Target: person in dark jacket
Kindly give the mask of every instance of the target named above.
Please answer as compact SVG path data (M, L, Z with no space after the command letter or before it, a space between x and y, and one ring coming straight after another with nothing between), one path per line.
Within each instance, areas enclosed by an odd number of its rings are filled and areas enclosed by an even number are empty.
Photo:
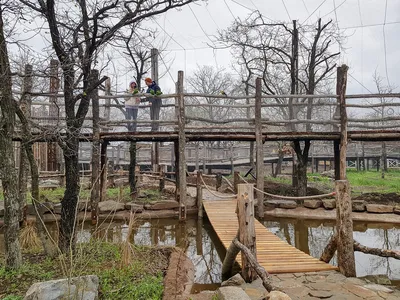
M156 97L152 98L149 98L148 100L151 106L150 109L150 117L152 121L158 121L159 119L161 104L162 102L160 98ZM146 93L153 95L160 96L162 93L160 87L150 78L146 78L145 80L145 84L146 84L148 88L147 87ZM159 127L159 123L152 123L152 127L151 130L154 131L158 131Z

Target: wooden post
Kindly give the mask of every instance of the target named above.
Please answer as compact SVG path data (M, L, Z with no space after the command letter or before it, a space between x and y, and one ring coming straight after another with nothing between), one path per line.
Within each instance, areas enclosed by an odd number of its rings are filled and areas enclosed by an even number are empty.
M198 172L199 170L199 142L196 142L195 145L195 168Z
M202 191L202 179L201 181L202 172L200 171L197 172L196 185L196 196L198 211L198 219L202 219L203 217L203 207L202 202L203 198Z
M179 200L180 204L179 217L180 220L186 220L186 199L187 195L186 174L185 143L186 145L185 130L185 110L183 90L183 71L178 71L178 85L177 83L178 90L178 98L177 96L178 104L178 118L177 118L179 126L178 128L179 132L178 137L179 159L178 165L179 173Z
M218 191L218 190L222 185L222 175L221 173L217 173L216 176L216 191Z
M110 120L111 114L111 99L107 98L109 99L105 99L104 117L105 120L108 121ZM111 95L111 79L109 78L107 78L105 82L105 95ZM105 131L108 131L108 129L105 129Z
M151 78L158 84L159 84L158 79L159 81L158 62L158 56L159 54L158 49L152 47L151 52ZM159 142L155 142L153 143L152 144L152 150L151 154L152 160L152 166L153 170L157 170L158 169L160 154L159 152L160 144Z
M179 154L179 146L178 141L174 141L174 148L175 163L175 186L176 184L175 198L177 202L180 202L180 193L179 178L180 180L179 173L180 173L179 166L180 155Z
M58 169L57 158L57 143L53 142L47 144L47 166L46 170L51 171L55 171ZM52 59L50 62L50 93L57 93L59 84L58 71L58 64L59 66L58 60ZM60 116L59 106L57 105L58 99L54 96L50 97L49 116L55 118ZM56 120L51 121L55 125Z
M261 88L262 90L261 82L261 78L256 78L256 87L255 110L255 123L256 145L256 178L257 194L256 192L258 205L257 208L257 214L258 218L264 218L264 206L263 202L264 198L263 190L264 192L264 166L263 143L262 131L261 114Z
M108 142L103 141L101 145L101 157L100 166L101 170L100 181L100 197L99 202L104 201L106 200L107 180L107 150Z
M239 176L240 172L238 171L234 171L234 191L237 195L238 191L238 185L240 181L240 177Z
M352 208L350 189L349 183L346 179L346 162L347 140L347 123L346 102L345 97L347 81L347 73L348 67L343 65L337 69L337 94L339 98L340 108L340 117L341 121L340 134L340 168L339 172L340 180L336 180L337 224L337 230L338 234L337 247L338 264L340 272L344 275L350 277L355 277L356 273L354 251Z
M159 165L159 169L158 170L160 178L159 183L159 191L162 192L164 190L165 186L165 179L166 165Z
M340 172L341 168L340 159L340 141L336 140L334 142L334 164L335 176L335 180L339 180L340 178ZM324 160L325 172L326 170L326 160Z
M100 118L98 89L94 89L90 96L92 103L92 117L93 131L92 152L91 167L92 171L91 176L91 196L90 200L91 206L91 219L93 225L97 224L98 218L98 209L97 209L100 196L100 183L99 185L100 177L100 135L99 118ZM90 78L89 80L93 85L99 78L99 74L98 70L91 70Z
M256 237L254 219L254 188L252 184L238 184L238 192L237 213L239 225L239 241L247 247L251 252L256 259ZM247 261L247 257L243 254L241 255L242 261L242 275L243 279L247 282L251 282L257 278L257 274Z

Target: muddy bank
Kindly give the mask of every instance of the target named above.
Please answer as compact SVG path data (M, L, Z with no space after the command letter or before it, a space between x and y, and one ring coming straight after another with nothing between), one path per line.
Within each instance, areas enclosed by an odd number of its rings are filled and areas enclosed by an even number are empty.
M266 217L270 216L275 217L289 218L317 220L336 220L336 210L325 210L324 208L310 209L303 207L299 207L292 209L288 209L276 208L265 212L264 215ZM392 214L374 214L366 212L352 212L353 220L357 221L374 222L385 223L400 224L400 215Z

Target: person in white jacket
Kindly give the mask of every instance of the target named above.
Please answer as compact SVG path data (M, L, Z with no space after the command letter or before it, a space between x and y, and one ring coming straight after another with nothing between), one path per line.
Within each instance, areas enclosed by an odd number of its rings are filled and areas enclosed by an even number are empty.
M138 107L140 103L140 98L138 97L133 96L138 93L137 85L135 81L132 81L131 83L130 81L128 93L132 95L132 97L128 98L125 102L125 107L126 111L125 115L127 120L135 120L137 119L138 111ZM135 132L137 127L137 123L128 123L127 127L129 132Z

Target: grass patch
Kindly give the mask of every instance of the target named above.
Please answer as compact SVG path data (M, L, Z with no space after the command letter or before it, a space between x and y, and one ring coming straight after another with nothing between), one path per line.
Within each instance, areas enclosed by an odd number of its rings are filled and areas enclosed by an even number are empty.
M154 299L161 299L163 291L163 273L166 269L168 260L166 256L166 252L156 248L132 246L134 259L130 265L123 265L121 262L121 245L94 241L86 244L79 244L78 248L73 260L73 265L71 269L67 271L72 277L76 276L96 274L99 278L100 282L100 292L99 299L136 299L141 300ZM50 259L41 254L24 253L24 263L21 269L17 271L6 271L2 259L0 265L0 299L22 299L29 287L36 282L68 277L63 272L59 259Z

